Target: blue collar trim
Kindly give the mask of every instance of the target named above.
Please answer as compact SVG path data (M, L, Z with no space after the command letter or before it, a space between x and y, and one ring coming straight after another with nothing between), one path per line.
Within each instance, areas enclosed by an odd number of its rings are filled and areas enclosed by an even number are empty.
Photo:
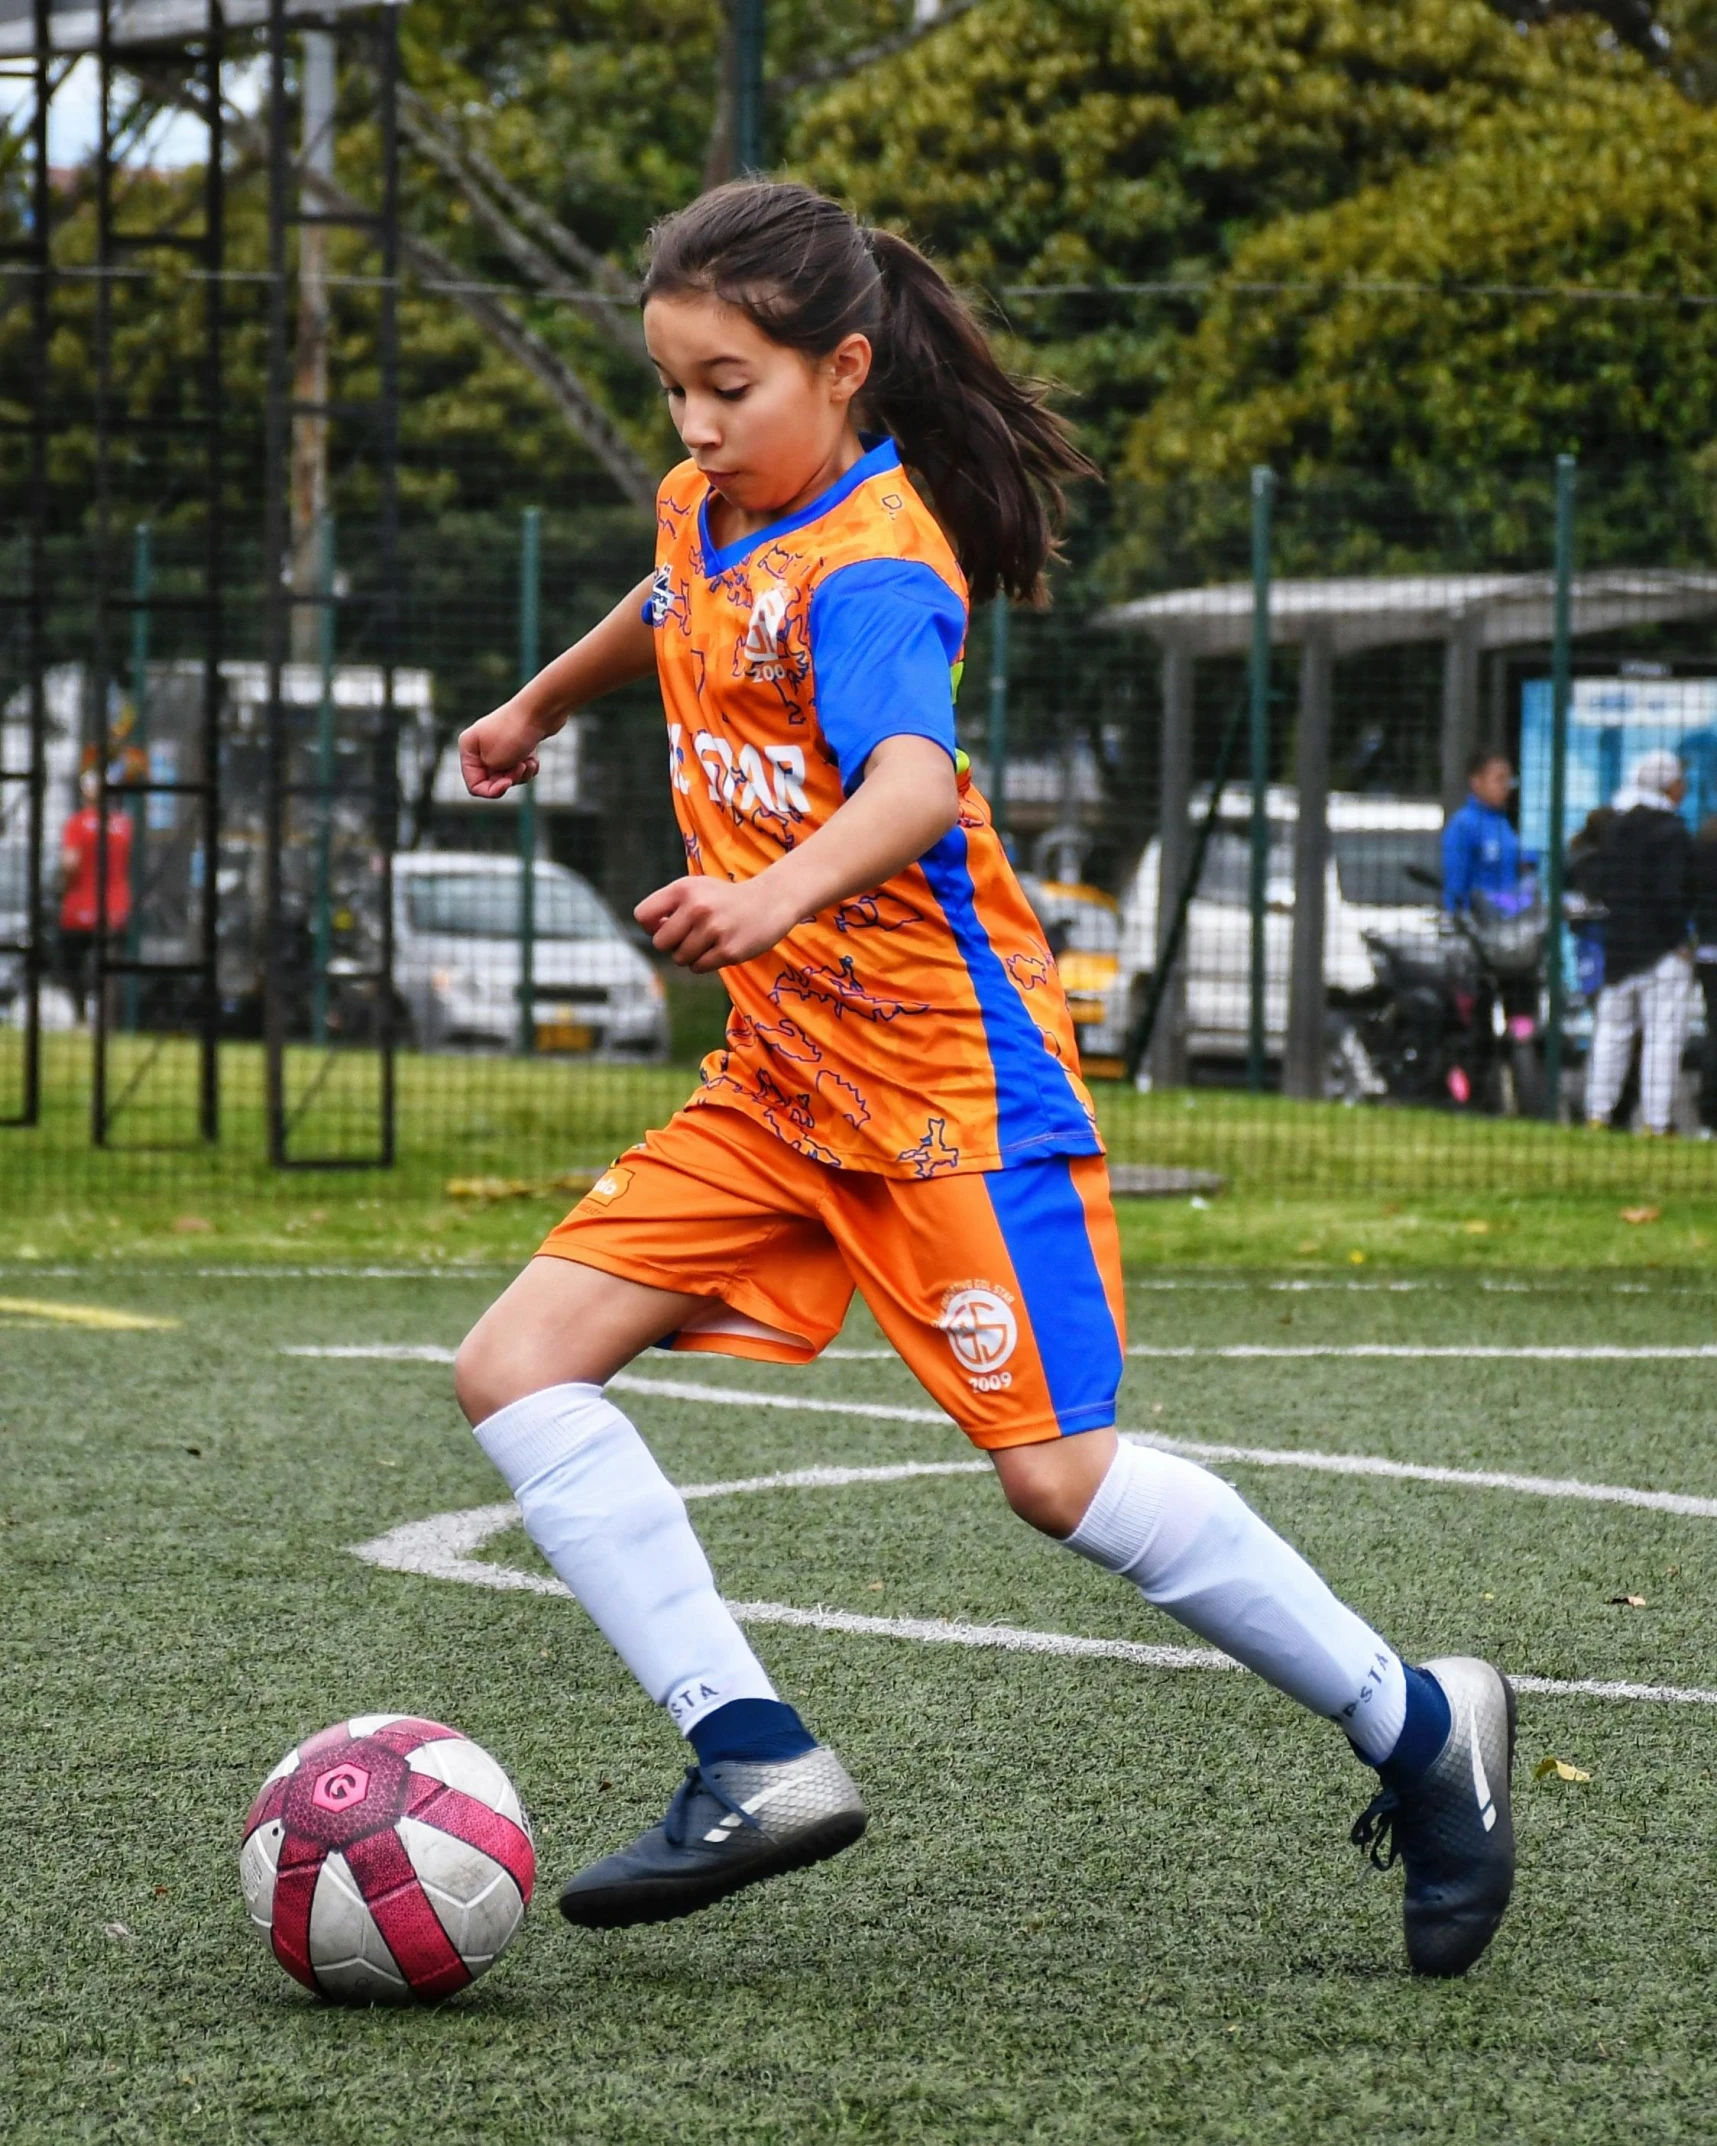
M899 452L893 440L885 436L871 445L858 461L834 484L804 507L759 531L737 540L723 550L716 550L711 540L707 517L709 489L699 507L699 534L707 579L712 582L745 559L751 552L827 515L872 476L900 467Z

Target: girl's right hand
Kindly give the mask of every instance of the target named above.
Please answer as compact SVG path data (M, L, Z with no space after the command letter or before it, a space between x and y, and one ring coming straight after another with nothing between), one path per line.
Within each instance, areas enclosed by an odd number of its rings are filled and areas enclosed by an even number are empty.
M459 740L460 770L470 795L485 799L499 799L512 788L531 780L539 773L538 749L548 732L513 699L461 732Z

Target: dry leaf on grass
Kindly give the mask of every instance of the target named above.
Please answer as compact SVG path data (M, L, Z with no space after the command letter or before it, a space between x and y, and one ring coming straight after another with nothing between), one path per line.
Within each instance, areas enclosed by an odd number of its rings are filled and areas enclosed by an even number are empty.
M1481 1219L1471 1219L1462 1224L1462 1228L1465 1233L1477 1236L1488 1234L1491 1228L1490 1221Z
M1654 1206L1637 1206L1620 1210L1620 1219L1631 1225L1638 1225L1654 1223L1661 1219L1661 1208Z
M1648 1606L1647 1598L1643 1595L1630 1593L1616 1595L1607 1599L1612 1606L1624 1606L1636 1609L1642 1609Z
M171 1225L172 1232L179 1234L191 1234L210 1232L214 1226L205 1218L196 1215L186 1214L175 1218Z
M470 1200L484 1203L513 1198L537 1198L559 1193L580 1195L589 1191L596 1180L596 1173L568 1171L538 1179L506 1178L495 1176L454 1178L448 1181L444 1189L447 1197L457 1200Z
M1571 1783L1588 1783L1591 1779L1590 1773L1554 1756L1545 1756L1534 1770L1534 1778L1541 1781L1552 1778Z

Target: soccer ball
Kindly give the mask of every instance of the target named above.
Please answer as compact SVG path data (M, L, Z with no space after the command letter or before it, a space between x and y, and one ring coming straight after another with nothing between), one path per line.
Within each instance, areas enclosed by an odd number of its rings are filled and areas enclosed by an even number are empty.
M239 1870L251 1923L286 1971L319 1995L341 2002L437 2000L453 1994L494 1964L516 1933L531 1895L536 1862L528 1822L507 1773L486 1751L451 1727L406 1715L372 1714L336 1724L291 1750L267 1778L246 1819Z

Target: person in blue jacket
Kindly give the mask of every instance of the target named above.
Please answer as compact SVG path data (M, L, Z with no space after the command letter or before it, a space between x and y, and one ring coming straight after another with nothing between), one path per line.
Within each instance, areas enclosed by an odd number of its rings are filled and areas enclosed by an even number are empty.
M1456 916L1468 908L1475 893L1483 894L1499 909L1511 912L1525 906L1531 892L1522 882L1537 860L1523 849L1505 810L1515 785L1514 769L1506 753L1487 747L1472 754L1467 766L1468 799L1449 817L1442 836L1443 904L1446 913Z

